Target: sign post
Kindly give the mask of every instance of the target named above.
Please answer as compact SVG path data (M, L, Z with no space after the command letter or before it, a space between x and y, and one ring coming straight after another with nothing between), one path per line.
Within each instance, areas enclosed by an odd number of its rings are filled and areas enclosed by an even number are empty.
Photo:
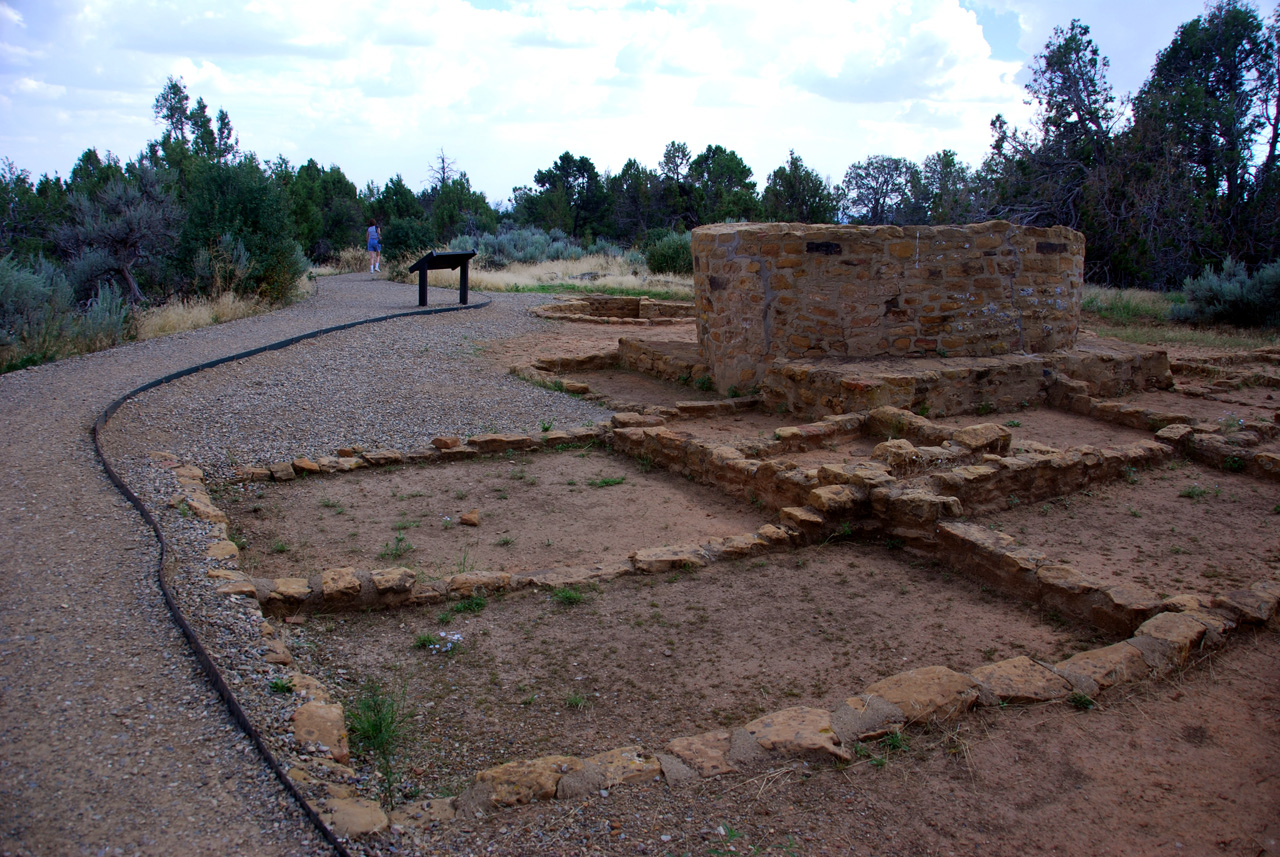
M409 271L418 273L418 306L425 308L428 304L428 270L455 270L460 268L459 281L459 303L463 305L469 304L469 261L477 254L473 251L449 251L441 252L431 251L410 266Z

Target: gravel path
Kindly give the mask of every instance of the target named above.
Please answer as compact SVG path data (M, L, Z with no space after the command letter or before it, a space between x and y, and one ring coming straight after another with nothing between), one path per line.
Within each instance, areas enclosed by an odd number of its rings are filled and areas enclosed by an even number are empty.
M321 280L315 297L272 314L122 347L0 377L0 463L6 476L0 494L6 548L0 555L5 597L0 603L0 855L235 853L306 855L329 852L234 725L202 675L165 608L153 575L157 547L141 520L109 484L94 457L88 428L114 398L153 379L192 365L323 327L413 309L411 288L351 275ZM118 412L106 440L126 479L144 451L164 447L218 475L239 464L330 452L339 444L420 446L435 433L536 428L543 419L564 426L604 417L605 411L519 382L478 358L478 343L547 326L522 311L545 297L497 295L491 308L372 324L220 367L147 393Z

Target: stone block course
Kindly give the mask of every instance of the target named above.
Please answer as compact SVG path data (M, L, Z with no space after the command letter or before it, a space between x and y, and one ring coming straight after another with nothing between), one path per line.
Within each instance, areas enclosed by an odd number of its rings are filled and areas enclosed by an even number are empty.
M1072 347L1078 330L1084 251L1084 236L1068 228L1030 229L997 221L956 227L872 227L790 224L718 224L695 228L692 241L698 331L704 357L722 391L730 384L760 384L770 363L816 357L923 356L978 356L1045 352Z

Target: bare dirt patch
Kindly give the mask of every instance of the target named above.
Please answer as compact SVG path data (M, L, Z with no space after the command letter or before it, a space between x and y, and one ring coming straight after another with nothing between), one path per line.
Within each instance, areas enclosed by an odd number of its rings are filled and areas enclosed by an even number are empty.
M1276 391L1268 388L1255 387L1229 391L1226 395L1203 396L1192 396L1170 391L1150 391L1125 397L1125 401L1153 410L1189 415L1209 423L1217 423L1229 429L1241 419L1253 421L1271 422L1280 411L1280 406L1275 399Z
M1030 408L1025 410L1003 413L993 413L981 416L972 415L942 418L933 421L941 425L960 428L982 422L996 423L1007 427L1012 434L1011 449L1016 453L1027 440L1061 450L1085 445L1098 446L1129 444L1139 440L1150 440L1151 433L1100 421L1089 417L1046 408Z
M223 505L246 544L241 566L255 577L303 576L331 567L375 568L400 565L420 570L429 579L472 569L518 572L566 566L609 566L625 562L632 551L752 532L768 521L762 514L711 489L661 471L645 472L632 460L594 447L494 457L440 466L405 466L261 485L227 493ZM480 527L461 526L458 519L473 508L480 511Z
M529 592L493 599L478 614L456 613L447 625L438 625L437 610L312 618L294 647L307 670L348 691L370 678L402 691L418 712L408 766L426 771L415 784L434 792L464 787L478 769L509 760L551 754L585 755L636 743L658 750L674 737L743 724L768 711L799 704L833 708L871 682L904 670L940 663L965 671L993 660L1025 654L1055 662L1091 645L1092 631L1053 624L1029 608L993 596L903 552L866 544L833 544L724 564L693 574L623 578L584 592L582 602L569 605L548 592ZM461 633L462 640L449 656L412 646L419 634Z
M1015 537L1019 545L1044 551L1051 562L1069 565L1086 574L1105 581L1118 580L1137 583L1165 596L1187 591L1214 594L1247 587L1263 579L1280 580L1280 485L1212 469L1177 459L1161 468L1130 473L1129 479L1049 502L1023 504L1010 497L1014 508L982 520Z

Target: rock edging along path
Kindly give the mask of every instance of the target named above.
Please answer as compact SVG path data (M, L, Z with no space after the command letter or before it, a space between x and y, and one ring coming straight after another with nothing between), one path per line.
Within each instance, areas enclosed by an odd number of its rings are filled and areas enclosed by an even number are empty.
M331 852L297 806L286 795L213 692L164 606L155 573L159 555L152 535L99 469L87 428L113 402L166 376L308 334L412 312L412 298L404 287L355 275L322 280L316 297L271 314L65 360L0 377L0 461L9 477L0 493L0 515L8 535L0 567L9 595L0 606L0 823L0 854L25 854L229 852L308 854Z

